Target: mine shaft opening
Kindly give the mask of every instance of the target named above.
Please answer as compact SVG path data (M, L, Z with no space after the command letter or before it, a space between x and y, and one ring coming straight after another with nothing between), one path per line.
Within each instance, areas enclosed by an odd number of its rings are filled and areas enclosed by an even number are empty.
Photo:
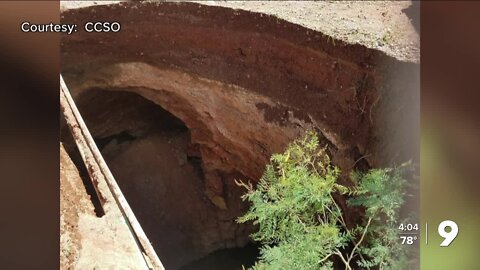
M181 120L157 104L128 89L89 89L75 98L80 111L97 145L136 216L163 263L167 269L241 269L242 265L247 267L253 264L258 255L258 246L248 241L248 232L243 224L236 224L235 219L239 213L219 208L209 200L205 193L205 182L201 155L196 144L192 142L189 128Z

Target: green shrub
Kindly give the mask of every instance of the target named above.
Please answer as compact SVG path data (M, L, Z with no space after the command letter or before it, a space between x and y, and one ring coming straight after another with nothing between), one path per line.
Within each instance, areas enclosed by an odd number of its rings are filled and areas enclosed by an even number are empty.
M315 133L309 131L303 139L294 141L283 154L274 154L256 188L243 182L236 183L246 188L248 192L241 199L250 201L251 206L248 212L237 220L241 223L251 221L258 226L258 231L252 235L253 239L261 243L260 258L252 269L292 270L333 269L333 258L337 256L347 269L369 268L392 269L406 269L406 254L400 242L396 224L399 217L399 210L403 203L406 181L402 178L403 166L395 169L374 169L364 174L352 173L353 187L342 186L337 182L340 172L338 168L332 165L325 148L320 148L318 139ZM364 207L365 216L360 224L353 228L347 228L342 211L332 195L336 193L348 197L348 207Z

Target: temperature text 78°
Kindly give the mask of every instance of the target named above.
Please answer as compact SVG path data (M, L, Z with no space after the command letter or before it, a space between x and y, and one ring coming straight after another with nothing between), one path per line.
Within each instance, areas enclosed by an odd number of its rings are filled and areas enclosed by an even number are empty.
M417 240L417 236L400 236L401 240L402 240L402 244L412 245L414 242L415 241Z

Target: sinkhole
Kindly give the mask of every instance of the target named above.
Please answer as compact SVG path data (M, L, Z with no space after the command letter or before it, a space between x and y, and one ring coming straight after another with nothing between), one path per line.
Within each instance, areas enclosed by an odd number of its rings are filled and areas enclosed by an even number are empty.
M61 36L62 75L90 131L115 178L166 269L241 269L241 265L249 266L258 257L258 248L248 237L255 230L252 225L238 224L234 221L249 208L240 198L244 191L234 183L236 179L258 182L272 154L282 152L291 141L302 136L306 130L315 130L319 135L320 143L328 148L333 163L342 170L342 181L346 181L351 170L382 166L409 159L416 146L415 128L418 64L399 61L379 51L357 44L350 44L326 35L317 30L270 15L237 9L207 6L194 3L171 3L144 1L73 9L62 12L62 22L80 25L91 17L106 18L113 16L122 22L122 31L118 33L92 34L80 31L74 35ZM357 213L346 213L346 222L353 224ZM128 7L135 8L136 12L123 12Z
M158 105L138 94L116 89L115 91L92 89L75 98L77 105L97 145L122 191L160 258L167 269L241 269L242 265L251 266L258 255L258 247L249 241L248 236L252 229L249 225L237 224L234 219L245 209L239 195L233 198L239 206L222 209L213 203L206 194L203 164L198 145L192 143L190 132L184 122Z

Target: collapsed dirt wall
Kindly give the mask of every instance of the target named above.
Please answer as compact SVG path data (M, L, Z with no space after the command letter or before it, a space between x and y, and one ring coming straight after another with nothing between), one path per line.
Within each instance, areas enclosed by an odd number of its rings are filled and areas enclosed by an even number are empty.
M187 3L160 3L142 2L90 7L62 12L62 22L82 25L86 21L119 21L123 25L120 33L93 34L82 31L62 38L62 73L76 100L80 100L90 91L125 91L137 94L155 103L182 121L190 132L192 144L196 145L200 154L205 181L205 194L221 211L230 211L231 217L239 214L244 208L238 197L239 191L232 181L236 178L257 181L271 154L282 151L288 142L302 135L307 128L319 131L322 144L327 144L335 164L347 174L354 167L364 168L383 165L412 158L414 147L404 147L415 141L415 119L418 65L400 62L378 51L336 40L310 29L268 15L226 8ZM117 131L111 122L105 121L99 132L92 134L100 137L114 135ZM219 247L210 246L209 251Z
M122 22L121 33L99 34L79 33L62 39L62 54L63 72L71 83L76 82L73 76L117 63L142 62L157 67L174 67L192 74L228 84L233 84L269 97L287 107L281 107L268 119L279 121L289 109L305 122L310 116L321 126L340 138L344 145L368 145L372 134L372 113L370 109L376 100L376 92L391 89L381 89L386 78L378 71L379 67L410 69L410 64L399 63L377 51L357 45L348 45L340 41L334 41L319 33L270 16L237 10L186 3L123 3L116 5L94 7L63 12L62 21L81 24L84 20L117 20ZM125 12L131 9L136 12Z

